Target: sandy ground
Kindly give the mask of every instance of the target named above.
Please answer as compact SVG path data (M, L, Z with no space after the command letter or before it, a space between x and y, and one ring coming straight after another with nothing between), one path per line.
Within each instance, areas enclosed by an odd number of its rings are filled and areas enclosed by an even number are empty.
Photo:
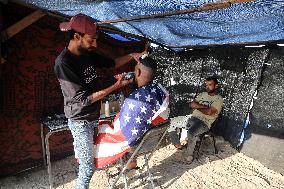
M217 144L219 152L215 155L212 143L209 137L203 144L201 148L201 152L199 158L189 165L185 163L184 158L185 151L176 151L172 145L168 145L156 151L153 156L150 163L150 168L153 174L155 185L159 188L168 188L181 189L185 188L196 189L254 189L268 189L272 188L279 189L284 189L284 176L267 168L259 162L242 154L231 148L229 144L221 140ZM0 180L0 189L29 189L33 188L38 189L48 188L48 178L46 169L39 170ZM55 186L57 189L70 189L74 187L76 175L79 167L72 156L63 160L52 163L52 168ZM107 171L101 170L96 171L91 181L90 189L108 188L108 173L114 174L118 171L113 167ZM150 182L145 181L146 171L138 174L129 181L130 187L139 189L151 188ZM122 179L118 183L118 188L123 188ZM141 157L138 158L140 166L143 162Z

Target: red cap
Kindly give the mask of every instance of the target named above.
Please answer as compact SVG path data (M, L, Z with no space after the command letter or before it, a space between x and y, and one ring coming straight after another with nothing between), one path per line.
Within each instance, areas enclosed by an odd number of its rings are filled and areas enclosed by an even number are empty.
M97 25L95 20L89 16L85 15L81 13L72 17L69 22L64 22L59 24L61 25L59 26L61 31L67 31L72 29L76 31L77 32L84 34L95 35L96 33Z

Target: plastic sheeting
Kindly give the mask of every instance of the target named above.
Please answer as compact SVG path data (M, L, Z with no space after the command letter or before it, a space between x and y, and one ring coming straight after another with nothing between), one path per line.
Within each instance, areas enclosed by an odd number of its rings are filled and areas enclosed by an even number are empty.
M166 46L177 47L192 45L204 45L221 44L240 43L279 40L284 39L284 0L257 0L259 1L248 3L234 4L230 8L197 13L180 15L161 18L134 21L130 21L126 23L118 23L113 25L125 32L145 37ZM102 1L80 0L56 0L52 1L38 0L16 0L19 2L32 5L49 11L61 13L65 15L72 16L78 13L84 13L100 21L110 20L120 18L127 18L132 16L149 15L171 11L189 9L199 7L206 3L218 2L215 0L146 0L116 0Z

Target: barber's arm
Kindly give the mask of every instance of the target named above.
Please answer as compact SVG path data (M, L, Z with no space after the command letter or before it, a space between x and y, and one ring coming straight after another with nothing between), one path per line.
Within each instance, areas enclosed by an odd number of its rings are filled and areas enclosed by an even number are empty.
M145 50L144 48L143 52L136 53L132 53L119 57L114 60L115 62L115 68L118 68L129 62L134 59L137 62L139 62L139 59L142 55L147 53L150 45L150 43L146 43L145 46Z
M115 62L115 68L118 68L124 65L134 59L137 63L138 62L140 57L144 54L145 54L145 51L141 52L143 53L133 53L129 54L119 57L114 60Z
M218 112L217 109L211 106L211 107L206 106L199 103L195 100L194 99L191 103L191 108L196 109L207 115L212 116Z
M62 91L70 100L71 105L74 104L80 104L80 106L86 106L98 101L112 92L133 82L133 79L129 80L123 80L123 76L120 76L114 84L106 88L91 94L90 95L90 90L85 87L83 87L83 83L82 83L80 78L73 71L68 64L63 64L55 68L55 72L59 80L61 87Z
M115 68L118 68L131 61L133 58L130 54L125 55L120 57L118 57L114 60L115 62Z
M91 100L92 98L92 103L96 102L96 101L100 100L106 96L114 91L123 87L133 82L133 79L129 80L123 80L123 79L122 75L120 78L118 78L117 82L109 87L106 88L102 90L96 92L90 95L92 96Z

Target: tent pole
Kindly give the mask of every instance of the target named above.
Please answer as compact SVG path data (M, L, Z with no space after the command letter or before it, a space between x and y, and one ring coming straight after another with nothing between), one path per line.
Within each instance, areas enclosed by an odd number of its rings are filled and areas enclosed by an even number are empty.
M221 9L228 8L233 4L249 2L254 2L257 0L230 0L228 1L213 3L204 4L202 7L198 8L189 9L172 11L168 12L153 14L154 15L135 16L130 17L126 18L117 19L109 20L98 22L98 24L107 24L123 22L138 20L147 19L159 18L164 17L177 15L184 14L188 14L198 12L205 12L205 11Z

